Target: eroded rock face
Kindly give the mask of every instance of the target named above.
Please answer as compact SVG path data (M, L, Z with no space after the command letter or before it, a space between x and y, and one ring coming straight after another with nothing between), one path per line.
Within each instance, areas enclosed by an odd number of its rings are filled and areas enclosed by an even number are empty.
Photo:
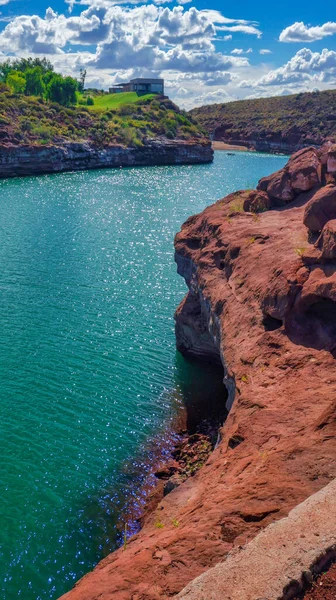
M188 357L222 361L232 409L220 432L221 441L204 466L191 478L170 492L148 518L142 531L129 542L126 552L121 549L107 557L70 592L64 596L64 600L165 600L174 596L191 580L224 559L231 549L244 544L271 522L284 516L296 505L327 484L336 476L336 412L335 408L336 386L335 352L336 344L336 267L333 219L327 219L319 240L304 225L306 208L318 189L319 197L329 197L330 189L326 182L328 149L318 153L314 150L295 156L282 173L262 181L259 187L271 201L271 210L252 215L253 204L244 204L252 196L251 191L232 194L187 220L174 240L179 274L185 278L189 291L176 313L177 346ZM278 199L268 193L276 180ZM280 198L286 198L286 206L278 207Z
M137 148L118 146L96 147L88 143L67 143L57 146L26 146L0 145L0 178L37 174L103 168L110 168L124 166L173 164L193 164L210 162L214 159L210 141L204 140L204 143L176 140L170 140L163 138L150 141L141 148Z

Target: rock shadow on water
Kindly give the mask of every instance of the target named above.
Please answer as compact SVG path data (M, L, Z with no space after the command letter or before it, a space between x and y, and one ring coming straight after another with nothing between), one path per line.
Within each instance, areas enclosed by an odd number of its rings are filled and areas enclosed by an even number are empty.
M88 533L98 562L114 550L126 543L126 539L139 532L147 515L154 510L164 495L176 487L176 478L178 485L197 472L214 448L218 438L218 430L225 420L228 412L226 408L227 391L223 383L223 370L219 365L201 364L186 359L177 351L175 366L175 389L170 392L171 415L168 423L146 443L140 447L136 456L131 461L125 461L116 484L110 489L108 485L89 499L82 512L82 531Z

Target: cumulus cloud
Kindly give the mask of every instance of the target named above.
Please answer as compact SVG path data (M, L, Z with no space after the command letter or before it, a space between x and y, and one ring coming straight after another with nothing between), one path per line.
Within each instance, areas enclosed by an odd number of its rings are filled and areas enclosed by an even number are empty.
M116 6L108 0L93 0L90 6L78 16L67 16L58 14L49 7L46 12L45 17L22 15L13 19L0 34L0 49L8 52L58 55L66 52L70 45L96 45L95 52L86 53L80 50L77 59L78 64L98 69L125 70L132 68L147 69L149 65L152 73L170 70L190 72L223 72L248 65L248 59L226 55L216 51L213 42L217 34L217 24L232 23L236 26L246 23L225 18L219 11L200 11L193 7L187 10L182 6L176 6L172 9L151 4L132 7Z
M272 52L272 51L268 49L260 49L259 52L261 55L265 55L273 53Z
M277 69L270 71L256 81L248 80L241 81L239 85L242 88L264 87L286 85L293 85L297 86L306 82L313 83L317 81L333 81L336 77L336 52L332 50L324 49L320 52L312 52L310 49L304 48L299 51L283 66Z
M193 7L186 11L183 6L176 6L172 9L152 4L143 4L134 8L121 6L120 1L117 6L110 0L79 0L91 5L78 16L67 17L48 8L44 18L34 15L23 15L16 17L8 24L0 35L0 47L5 51L22 51L52 54L59 52L68 44L96 45L106 43L110 45L117 42L127 41L127 45L136 48L147 46L160 48L169 46L190 49L194 46L200 51L214 51L212 40L216 39L218 28L224 26L235 31L237 26L248 27L245 21L226 19L219 11L199 10ZM102 50L100 46L96 51L101 56ZM230 39L228 34L224 39Z
M336 33L336 22L328 22L320 26L308 26L301 22L296 22L290 26L286 28L281 32L279 37L279 41L284 42L299 42L308 43L323 39L328 36L332 35Z
M227 102L230 99L228 93L223 89L218 89L213 91L202 94L198 96L194 99L194 104L197 106L208 104L211 104Z

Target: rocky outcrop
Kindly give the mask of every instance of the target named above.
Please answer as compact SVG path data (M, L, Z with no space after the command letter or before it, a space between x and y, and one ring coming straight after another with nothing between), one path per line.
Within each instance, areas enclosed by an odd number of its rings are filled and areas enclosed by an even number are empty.
M328 172L333 150L327 147L318 152L312 148L294 156L282 171L260 182L258 191L235 192L187 220L175 240L177 271L185 278L189 291L176 313L177 345L181 352L193 359L221 361L224 371L224 380L229 392L228 405L230 412L220 432L220 442L203 467L192 477L171 491L147 519L141 532L130 541L125 552L121 549L107 557L70 592L64 596L64 600L158 600L173 597L193 579L225 559L229 552L245 544L272 522L286 516L292 508L329 483L336 475L336 379L335 360L336 338L336 270L333 220L328 220L320 231L311 230L304 223L306 209L316 193L328 195L332 171Z
M140 147L109 146L105 147L96 147L86 142L80 143L76 142L59 145L38 146L28 145L0 145L0 178L49 173L90 169L135 166L187 164L207 163L213 161L213 153L210 142L206 140L194 141L169 140L162 138L150 142Z

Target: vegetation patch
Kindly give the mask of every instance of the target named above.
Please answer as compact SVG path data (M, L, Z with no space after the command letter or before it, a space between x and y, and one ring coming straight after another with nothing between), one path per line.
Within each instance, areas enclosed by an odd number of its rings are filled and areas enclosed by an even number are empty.
M30 58L4 62L0 66L0 142L4 144L21 145L61 145L66 142L89 142L97 146L117 145L140 147L152 139L163 137L170 139L205 141L202 129L193 123L190 118L167 98L151 94L140 97L134 92L115 94L108 94L98 90L84 90L85 78L85 71L81 71L79 80L55 73L52 64L46 59L34 59Z

